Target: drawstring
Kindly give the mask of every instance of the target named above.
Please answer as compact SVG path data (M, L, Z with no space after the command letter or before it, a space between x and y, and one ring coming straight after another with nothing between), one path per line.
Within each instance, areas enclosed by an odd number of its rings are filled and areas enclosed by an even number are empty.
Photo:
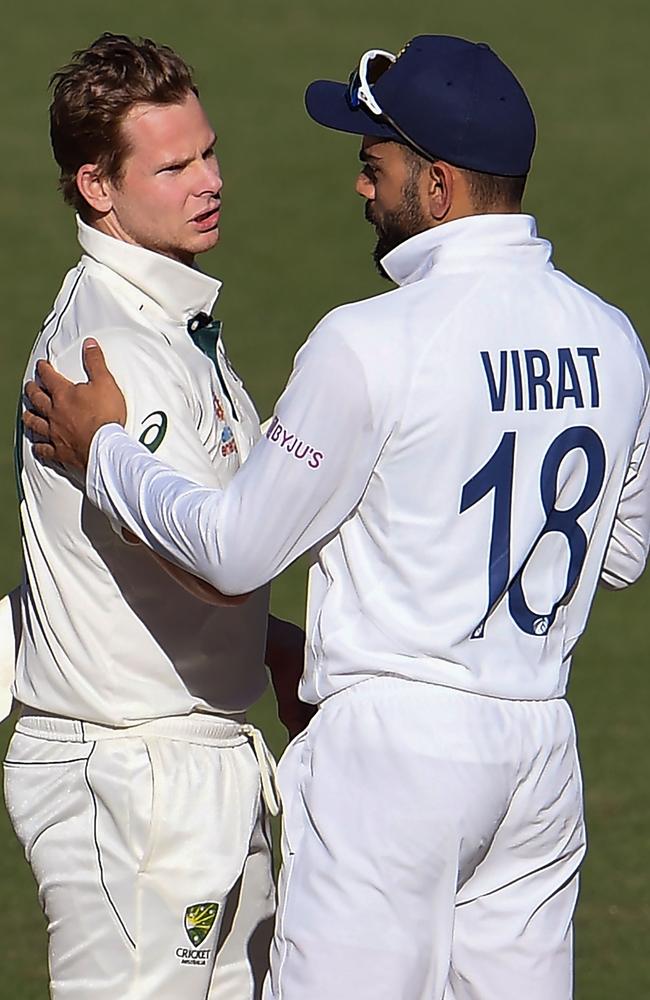
M280 805L277 790L276 763L267 746L260 731L250 724L242 724L241 729L249 738L259 766L260 772L263 797L270 814L276 817L280 812Z

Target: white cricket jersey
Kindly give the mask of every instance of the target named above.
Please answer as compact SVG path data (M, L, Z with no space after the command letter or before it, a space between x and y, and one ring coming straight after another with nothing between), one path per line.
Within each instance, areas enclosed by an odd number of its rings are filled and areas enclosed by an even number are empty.
M302 552L313 548L308 610L308 656L301 694L314 702L376 674L393 675L511 699L548 699L564 694L572 652L584 629L598 580L619 588L637 579L647 559L650 531L650 371L643 349L626 316L552 267L550 243L537 237L534 219L524 215L485 215L451 222L409 239L386 257L383 265L399 287L375 298L337 308L323 319L296 357L294 370L266 435L224 492L205 490L173 475L115 425L100 429L93 443L86 485L93 502L225 592L244 592L274 577Z
M239 607L214 608L189 595L156 564L144 548L123 542L118 521L112 526L85 498L80 480L35 461L30 442L19 432L16 450L25 573L22 601L23 626L14 693L19 701L42 711L118 726L199 710L233 713L247 709L267 686L264 659L268 595L265 587ZM219 281L161 255L109 237L79 221L79 239L84 253L77 267L70 271L32 350L25 377L33 377L35 361L45 356L69 379L86 381L81 358L82 340L91 334L101 344L126 399L128 431L167 463L206 486L225 487L260 435L255 408L229 364L215 323L191 336L187 324L198 313L210 314L220 288Z

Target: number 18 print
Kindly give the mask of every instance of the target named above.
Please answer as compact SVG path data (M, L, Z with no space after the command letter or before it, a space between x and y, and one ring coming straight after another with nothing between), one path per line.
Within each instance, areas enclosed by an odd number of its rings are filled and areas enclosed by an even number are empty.
M552 442L542 462L540 476L540 500L546 517L541 530L522 564L511 578L511 520L513 487L516 460L517 432L505 431L496 450L487 462L463 487L460 508L461 514L494 492L493 518L489 546L488 593L487 610L472 634L472 638L483 638L489 614L507 591L509 613L517 626L527 634L544 636L552 625L558 608L572 591L578 579L587 551L587 536L578 519L593 507L601 493L605 477L606 461L604 445L596 431L586 425L566 428ZM569 552L568 572L564 589L560 596L549 595L549 608L533 610L528 606L521 578L542 539L551 532L565 536ZM563 509L557 507L560 465L575 450L583 451L587 465L587 474L580 494L571 507Z

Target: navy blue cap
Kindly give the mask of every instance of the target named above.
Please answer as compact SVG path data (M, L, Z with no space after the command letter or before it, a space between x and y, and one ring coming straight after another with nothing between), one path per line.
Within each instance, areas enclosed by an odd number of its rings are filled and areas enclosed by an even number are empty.
M416 148L459 167L486 173L507 176L520 176L528 173L535 144L536 132L534 114L524 90L512 72L486 44L445 35L419 35L406 45L393 65L384 71L372 88L372 94L383 111L399 128L399 132L380 116L374 115L362 104L353 108L348 97L348 84L322 80L315 81L306 89L305 102L308 113L318 123L335 130L403 142L407 136Z

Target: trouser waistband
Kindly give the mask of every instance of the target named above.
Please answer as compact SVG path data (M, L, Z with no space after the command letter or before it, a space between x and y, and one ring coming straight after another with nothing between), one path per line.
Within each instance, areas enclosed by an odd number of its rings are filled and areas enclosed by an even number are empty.
M233 747L250 742L259 766L263 794L267 807L273 816L279 813L279 801L276 789L276 765L260 731L246 721L244 715L232 717L212 716L206 713L196 713L186 716L164 717L125 727L111 726L71 719L42 712L25 706L16 725L16 732L48 740L78 743L123 739L158 737L219 747Z
M113 726L77 720L44 712L24 706L17 724L17 729L42 738L70 742L80 742L128 738L150 735L164 736L168 738L191 741L197 738L204 742L230 745L230 741L245 742L247 719L243 714L231 717L215 716L205 713L195 713L185 716L171 716L154 719L141 723L125 726Z

